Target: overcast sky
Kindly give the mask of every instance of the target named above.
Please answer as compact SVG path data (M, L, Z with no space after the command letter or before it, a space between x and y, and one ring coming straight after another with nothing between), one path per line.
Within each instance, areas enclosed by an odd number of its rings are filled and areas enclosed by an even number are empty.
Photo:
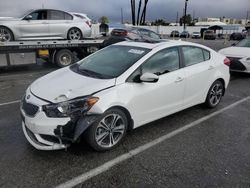
M108 17L110 21L115 22L119 22L121 17L121 8L123 8L124 20L131 20L130 0L0 0L0 16L14 16L18 15L27 9L42 8L43 4L45 8L51 8L64 10L69 11L88 13L89 17L93 19L97 19L104 15ZM188 11L192 16L195 11L195 17L220 17L224 16L226 17L241 18L245 19L247 14L247 10L250 10L250 0L189 0L188 5ZM175 21L177 12L178 11L180 16L183 12L184 4L185 0L149 0L146 19L152 21L156 19L161 18L170 21ZM136 0L137 4L139 3L139 0ZM250 19L250 13L249 16Z

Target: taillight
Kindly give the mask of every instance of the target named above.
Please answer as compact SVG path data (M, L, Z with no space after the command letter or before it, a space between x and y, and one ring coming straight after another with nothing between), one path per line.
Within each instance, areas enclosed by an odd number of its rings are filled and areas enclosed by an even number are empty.
M230 66L231 62L230 59L226 58L224 60L224 64L228 66Z
M124 36L127 36L128 35L128 31L126 31L122 32L123 37Z
M91 26L91 25L90 21L86 21L86 23L90 28Z

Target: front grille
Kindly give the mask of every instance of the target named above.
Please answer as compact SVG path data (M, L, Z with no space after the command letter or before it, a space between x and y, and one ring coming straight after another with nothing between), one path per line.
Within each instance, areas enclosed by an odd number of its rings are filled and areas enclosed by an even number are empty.
M34 117L37 112L38 112L39 108L39 107L33 104L29 103L27 103L25 99L22 101L22 108L26 115L33 117Z
M228 57L229 58L231 62L230 67L231 70L244 71L246 70L246 68L239 60L242 58Z

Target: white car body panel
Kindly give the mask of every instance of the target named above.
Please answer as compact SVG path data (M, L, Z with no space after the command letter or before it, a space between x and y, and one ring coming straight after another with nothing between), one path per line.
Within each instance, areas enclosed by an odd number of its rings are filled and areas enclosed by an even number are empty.
M238 72L243 72L250 73L250 48L248 47L236 47L232 46L234 47L230 47L222 49L218 52L230 58L238 58L240 63L241 63L245 66L246 70L243 71L231 69L231 71Z
M87 112L88 115L95 114L102 114L110 108L119 106L125 109L129 112L134 124L132 128L136 128L145 124L164 117L189 107L205 102L208 90L214 81L218 79L224 79L226 89L230 79L229 68L224 63L225 56L218 54L214 51L204 46L186 42L178 41L171 41L166 42L153 44L146 43L126 42L119 43L114 45L119 45L141 47L152 49L149 53L144 56L122 74L116 78L112 79L97 79L84 76L76 73L72 71L67 67L51 73L35 81L26 92L26 96L31 95L30 102L37 104L40 107L47 102L40 102L44 99L56 103L59 96L64 95L68 99L94 94L93 96L99 98L98 102ZM210 51L211 55L211 59L207 61L189 67L185 67L159 76L158 82L154 83L141 83L127 82L127 78L143 63L150 57L157 52L167 47L180 46L187 46L185 45L201 47ZM32 118L26 116L22 109L21 111L25 119L25 125L35 134L41 134L54 135L53 131L57 125L64 125L70 120L66 118L49 118L41 109L36 116ZM50 143L49 149L53 149ZM60 148L66 148L63 144ZM35 148L41 149L40 146ZM44 149L48 150L48 146ZM37 144L32 142L32 145Z
M91 36L91 28L81 19L76 16L72 15L69 13L73 18L73 20L48 20L50 19L42 20L25 20L23 16L23 18L8 18L10 17L3 18L3 16L0 20L0 26L2 26L6 27L12 31L15 40L37 40L60 39L67 39L68 31L72 28L78 28L81 32L83 37L86 38ZM33 11L28 14L28 15L35 11L37 10L33 10ZM50 11L50 9L47 10Z

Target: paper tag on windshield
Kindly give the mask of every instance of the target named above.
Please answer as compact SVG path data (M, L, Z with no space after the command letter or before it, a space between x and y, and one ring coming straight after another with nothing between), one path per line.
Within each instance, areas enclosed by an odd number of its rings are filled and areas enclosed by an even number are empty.
M142 50L132 49L128 51L129 53L138 54L140 55L144 53L144 51Z

